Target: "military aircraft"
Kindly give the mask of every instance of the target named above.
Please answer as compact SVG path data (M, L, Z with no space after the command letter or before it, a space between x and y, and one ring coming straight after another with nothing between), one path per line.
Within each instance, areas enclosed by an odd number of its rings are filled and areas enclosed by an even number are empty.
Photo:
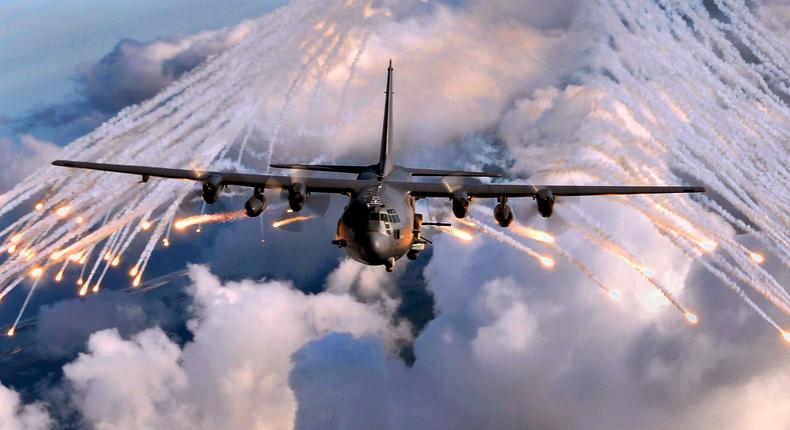
M274 168L346 173L357 175L356 179L287 176L209 171L197 172L193 170L61 160L54 161L53 165L60 166L141 175L143 183L151 177L172 178L202 182L202 196L208 204L215 203L226 186L252 187L252 195L243 207L249 217L259 216L267 206L267 200L264 196L264 189L278 189L287 194L288 205L293 212L301 211L313 193L334 193L347 196L349 200L339 220L335 239L331 242L341 248L353 259L369 265L384 265L387 271L392 271L396 261L405 255L413 261L429 242L421 233L422 226L447 224L423 222L422 214L416 213L415 200L425 198L445 198L451 200L453 215L462 219L467 213L472 199L498 199L493 211L493 218L500 227L508 227L515 217L507 199L530 198L535 200L539 214L547 218L552 215L556 199L575 196L679 193L705 192L704 188L693 186L589 186L505 184L462 181L456 179L467 177L500 177L498 173L410 168L393 164L390 156L393 138L393 70L391 60L388 69L383 126L378 163L370 165L334 165L270 164ZM446 179L440 182L414 182L414 177L440 177Z

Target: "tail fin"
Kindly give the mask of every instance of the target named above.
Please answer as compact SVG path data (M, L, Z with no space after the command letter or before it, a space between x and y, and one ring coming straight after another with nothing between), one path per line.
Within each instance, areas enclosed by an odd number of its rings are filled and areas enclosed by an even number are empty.
M390 152L390 147L392 142L393 126L393 74L392 61L390 60L388 68L388 72L385 105L383 125L381 145L379 162L377 168L379 176L386 176L392 169L392 163L389 158Z

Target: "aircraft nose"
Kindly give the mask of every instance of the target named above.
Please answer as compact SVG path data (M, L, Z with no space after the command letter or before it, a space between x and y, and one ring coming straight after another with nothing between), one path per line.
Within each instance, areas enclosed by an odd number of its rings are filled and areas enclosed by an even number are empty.
M371 253L379 259L384 261L388 255L389 247L389 242L387 236L381 233L377 232L371 232L369 235L369 245Z

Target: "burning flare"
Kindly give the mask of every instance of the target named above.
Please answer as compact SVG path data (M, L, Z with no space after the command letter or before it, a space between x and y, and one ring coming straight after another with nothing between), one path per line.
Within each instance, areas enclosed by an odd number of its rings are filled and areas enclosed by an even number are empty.
M314 218L313 216L297 216L289 218L288 218L276 221L272 223L272 227L276 228L293 223L305 221Z
M192 216L179 220L174 223L175 230L183 230L190 226L198 224L222 223L236 220L245 216L245 214L241 211L234 211L236 212L231 212L215 214L208 214Z
M752 260L757 264L761 264L765 261L765 257L762 255L758 253L754 252L750 252L749 255Z
M525 226L516 224L510 227L512 231L520 236L541 242L546 243L554 243L555 239L552 235L547 232L535 229Z
M464 241L472 241L474 237L471 233L465 230L454 227L445 227L445 231L451 235Z
M692 324L697 324L699 320L697 316L694 313L690 312L686 312L685 314L685 318Z
M59 218L63 218L67 216L68 215L70 211L70 207L68 206L64 206L59 208L56 210L56 213Z

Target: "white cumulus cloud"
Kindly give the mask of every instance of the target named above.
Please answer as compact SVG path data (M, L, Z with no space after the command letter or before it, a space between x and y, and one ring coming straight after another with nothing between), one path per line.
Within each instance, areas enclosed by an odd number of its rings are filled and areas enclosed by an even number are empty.
M0 192L4 191L10 188L22 179L30 175L42 167L47 165L52 161L56 159L61 150L58 146L52 143L40 140L28 134L24 134L19 136L18 143L9 138L0 138L0 159L5 161L0 172Z
M297 405L288 383L292 354L309 342L333 332L348 333L355 337L373 336L385 345L394 345L401 333L390 326L389 318L380 314L376 308L363 304L344 294L305 295L286 283L241 281L223 284L202 266L192 266L190 275L194 283L190 290L195 302L189 327L195 337L182 348L159 329L148 329L125 340L113 329L98 332L91 336L86 352L64 367L64 373L85 419L99 429L220 428L289 428L294 419Z
M0 427L4 430L41 430L51 428L52 423L48 414L42 405L38 403L27 404L23 404L18 393L12 389L0 384Z

